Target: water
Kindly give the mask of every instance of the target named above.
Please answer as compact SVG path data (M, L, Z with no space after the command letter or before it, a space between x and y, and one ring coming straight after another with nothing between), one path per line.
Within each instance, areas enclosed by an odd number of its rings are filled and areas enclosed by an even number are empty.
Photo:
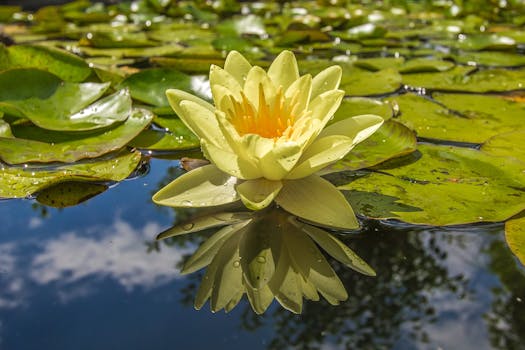
M377 271L377 277L365 277L333 261L332 265L348 290L349 300L338 306L331 306L325 302L305 302L302 315L295 315L281 308L275 301L263 316L256 316L245 299L230 313L211 313L207 305L200 311L194 311L192 304L202 273L179 275L180 262L194 250L197 234L183 240L154 243L154 237L174 222L174 211L154 205L149 198L176 162L165 160L152 160L150 174L117 185L110 190L77 206L60 210L42 206L28 200L2 201L0 215L4 219L0 234L0 349L203 349L211 347L229 349L287 349L291 347L333 349L357 348L372 349L520 349L524 347L525 283L524 270L520 268L504 243L502 224L449 228L412 228L365 222L364 234L354 237L343 236L343 240Z

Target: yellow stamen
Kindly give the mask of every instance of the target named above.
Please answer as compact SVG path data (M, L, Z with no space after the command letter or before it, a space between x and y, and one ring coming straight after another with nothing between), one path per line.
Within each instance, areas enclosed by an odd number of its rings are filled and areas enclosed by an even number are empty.
M231 122L241 136L247 134L257 134L263 137L277 139L283 136L289 139L293 134L296 117L292 113L297 113L296 108L298 104L299 90L287 101L280 86L277 91L274 100L271 106L267 101L262 84L259 84L258 109L255 108L243 92L241 92L241 101L239 101L232 96L229 97L232 103L233 109L228 109L226 112Z

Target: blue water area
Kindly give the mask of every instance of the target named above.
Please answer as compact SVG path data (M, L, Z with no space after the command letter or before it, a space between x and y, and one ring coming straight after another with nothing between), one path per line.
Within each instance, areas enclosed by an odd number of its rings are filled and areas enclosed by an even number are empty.
M200 311L193 310L193 300L202 272L181 277L177 264L195 249L196 241L191 239L154 243L155 236L174 222L176 216L173 210L156 206L150 200L151 195L177 171L175 161L152 160L149 174L116 185L100 195L74 207L58 209L43 206L32 200L0 201L0 349L99 349L355 349L524 349L525 340L525 273L506 247L503 238L503 226L498 224L445 228L409 228L389 223L365 222L362 235L341 238L377 270L378 276L374 278L363 276L337 263L331 263L348 290L349 300L336 307L324 302L306 302L302 315L293 315L275 302L263 316L256 315L244 299L231 313L211 313L207 305Z

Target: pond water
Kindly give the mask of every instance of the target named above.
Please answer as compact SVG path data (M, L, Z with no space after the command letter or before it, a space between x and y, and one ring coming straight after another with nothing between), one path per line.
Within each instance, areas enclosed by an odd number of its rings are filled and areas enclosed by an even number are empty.
M26 8L0 6L0 83L0 349L350 349L525 349L525 272L523 250L525 151L523 121L525 114L525 11L519 2L475 3L394 1L373 5L349 1L287 3L179 2L152 0L108 5L79 1L60 7L42 7L42 2L8 2ZM182 266L213 230L156 241L157 235L196 213L153 204L152 195L185 172L181 157L202 158L197 140L170 109L163 91L173 87L210 99L207 73L211 63L222 66L227 52L235 49L264 68L283 48L295 51L301 72L314 74L336 63L344 69L341 84L347 95L332 122L371 112L388 120L370 139L357 146L351 155L330 166L326 177L342 191L355 210L362 228L354 231L329 231L375 269L376 277L362 275L325 254L348 293L348 299L335 306L324 299L304 302L299 315L287 310L276 299L261 316L255 313L245 295L231 312L211 312L209 304L196 311L193 304L205 271L181 275ZM102 124L96 113L118 119L113 126ZM93 115L85 124L74 123L80 112Z
M38 205L29 200L1 202L0 210L3 221L0 238L1 265L0 282L0 336L2 349L145 349L202 349L211 347L229 349L287 349L291 347L331 349L353 348L378 349L523 349L525 278L505 244L503 226L496 224L449 228L408 228L369 223L359 236L341 238L377 270L377 278L366 277L339 265L333 264L349 293L349 299L338 306L332 306L323 301L306 303L302 315L294 315L274 303L263 316L255 315L245 299L230 313L211 313L206 306L200 312L193 309L193 299L200 275L180 276L177 265L195 246L190 242L170 245L154 243L154 237L173 222L173 212L154 205L149 198L162 181L173 161L154 160L147 176L123 182L83 204L59 210Z

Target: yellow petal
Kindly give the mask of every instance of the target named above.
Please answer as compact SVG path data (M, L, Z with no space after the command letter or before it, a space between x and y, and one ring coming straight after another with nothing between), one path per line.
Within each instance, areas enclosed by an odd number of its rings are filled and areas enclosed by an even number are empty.
M337 188L327 181L316 175L312 175L305 178L294 180L287 180L283 181L283 187L275 200L283 209L299 217L317 224L334 228L346 230L355 229L359 227L357 220L350 205L345 198Z
M251 306L255 313L259 314L263 314L269 306L273 300L273 294L269 288L267 284L262 287L257 289L251 287L245 282L246 293Z
M264 96L264 100L267 105L272 105L276 95L276 88L264 70L258 66L254 66L249 71L243 88L243 92L255 108L257 110L261 109L259 108L261 94L260 89L262 85Z
M297 179L306 177L343 158L354 146L352 139L345 136L335 135L326 137L318 138L306 149L297 165L286 177L286 179Z
M181 90L175 89L166 89L166 95L171 106L178 115L180 111L179 105L183 100L187 100L192 101L213 112L215 108L214 106L198 97Z
M211 111L192 101L184 100L180 102L179 107L182 113L179 118L201 139L206 139L208 142L221 147L227 146L224 136L221 131L214 113ZM228 146L226 150L231 150Z
M210 68L209 78L210 80L210 86L212 87L215 85L221 85L228 89L231 93L236 99L240 100L241 96L240 93L243 89L235 77L225 70L213 64ZM216 104L219 101L215 101Z
M270 66L268 70L268 75L276 87L282 86L283 90L286 91L291 84L299 78L299 72L296 59L293 53L290 51L285 50L278 55L275 59Z
M246 207L252 210L259 210L268 206L274 199L282 188L282 183L279 181L271 181L261 177L260 179L250 180L243 182L236 187L238 194Z
M261 177L262 175L261 171L252 163L243 159L236 154L232 152L227 151L212 144L203 139L201 142L201 146L206 158L216 165L222 171L235 177L246 180L255 179Z
M237 81L241 87L243 86L247 75L252 66L239 52L235 51L231 51L226 58L225 62L224 69L234 77Z
M326 91L333 90L338 88L341 80L342 72L341 67L337 66L332 66L322 71L315 76L312 81L312 89L311 98L313 99Z
M292 266L292 261L289 256L289 249L295 249L295 247L282 246L274 274L268 285L280 304L286 309L297 314L300 314L302 310L302 285L301 281L302 277Z
M307 74L292 83L285 93L288 103L293 103L294 106L292 110L291 114L295 116L299 116L305 109L307 109L310 98L312 86L312 80L311 75Z
M237 181L237 179L221 171L214 165L207 165L191 171L179 177L157 192L152 198L155 203L173 207L202 207L215 206L234 202L240 199L234 187Z
M316 227L295 221L296 224L300 225L300 228L305 232L323 249L334 258L338 260L347 266L363 274L371 276L376 276L375 271L351 249L331 234L326 231Z
M325 128L318 137L324 137L334 135L343 135L353 139L353 146L361 142L373 134L383 123L384 119L375 115L360 115L337 122Z
M267 284L272 277L275 271L275 264L274 257L276 254L273 241L281 242L280 233L268 226L268 221L263 219L259 221L255 220L246 231L243 236L240 246L241 265L243 269L244 279L245 283L250 287L259 289Z

